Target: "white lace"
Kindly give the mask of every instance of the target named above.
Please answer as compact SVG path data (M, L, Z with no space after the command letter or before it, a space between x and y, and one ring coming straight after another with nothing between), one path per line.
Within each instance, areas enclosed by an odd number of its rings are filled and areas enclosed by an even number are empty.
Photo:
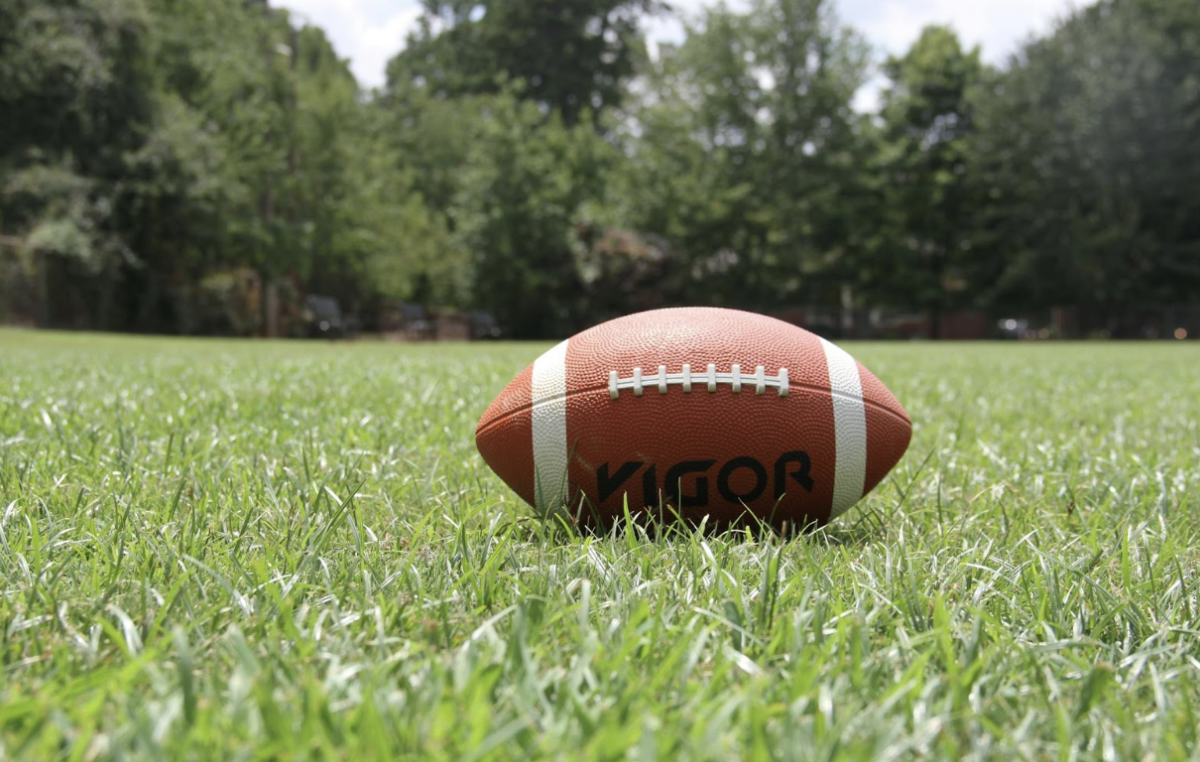
M717 372L715 364L709 363L704 373L693 374L689 364L684 363L680 373L667 373L665 365L659 365L657 374L644 376L641 367L633 368L632 376L622 379L616 370L609 372L609 390L611 398L617 399L621 390L631 388L636 396L642 396L645 387L657 387L659 393L666 393L669 385L681 385L684 392L691 392L693 383L706 385L708 392L715 392L718 384L730 384L734 393L740 393L744 384L753 385L756 394L763 395L768 387L776 388L780 397L788 396L789 380L787 368L780 368L777 375L765 375L764 366L757 366L753 375L743 375L739 364L732 364L729 372Z

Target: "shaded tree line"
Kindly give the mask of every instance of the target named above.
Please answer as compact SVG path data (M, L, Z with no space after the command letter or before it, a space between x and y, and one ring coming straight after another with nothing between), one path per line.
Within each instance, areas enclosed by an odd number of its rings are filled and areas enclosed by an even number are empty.
M334 295L369 323L389 301L411 300L432 308L489 310L513 336L549 338L637 308L700 303L774 311L801 304L920 312L935 336L945 315L968 308L1015 314L1061 307L1101 310L1200 302L1200 6L1190 0L1105 0L1075 12L995 69L945 27L927 27L906 54L886 59L878 109L864 113L852 104L873 73L872 53L860 34L840 22L830 0L753 0L744 12L719 5L686 20L683 41L651 51L641 32L646 18L673 12L657 0L425 0L420 23L388 66L386 86L364 93L321 31L264 0L0 0L0 280L0 315L27 310L43 325L205 333L244 277L260 285L235 332L277 334L282 307L308 291Z

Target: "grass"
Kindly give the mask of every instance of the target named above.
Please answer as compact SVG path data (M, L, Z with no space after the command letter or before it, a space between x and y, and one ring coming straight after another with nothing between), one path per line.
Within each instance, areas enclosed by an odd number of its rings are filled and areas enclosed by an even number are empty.
M492 397L541 350L533 345L412 346L169 340L0 331L0 760L15 759L747 759L1194 759L1200 713L1200 344L848 345L900 398L916 421L913 445L887 481L826 532L792 541L686 534L656 542L637 534L582 539L543 526L489 471L473 449L473 425Z

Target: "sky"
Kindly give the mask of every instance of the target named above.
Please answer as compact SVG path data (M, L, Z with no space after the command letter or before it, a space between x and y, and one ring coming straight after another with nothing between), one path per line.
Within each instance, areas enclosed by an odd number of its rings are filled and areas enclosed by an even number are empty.
M1044 33L1053 27L1054 21L1079 4L1079 0L835 0L841 20L864 33L879 55L904 53L926 24L950 24L968 45L980 44L984 60L1000 65L1029 35ZM404 40L420 14L419 0L277 0L278 4L291 9L305 21L324 28L339 56L351 60L351 68L362 86L369 88L383 85L386 62L403 46ZM651 40L680 40L681 28L677 22L656 21L647 26ZM695 15L714 0L673 0L672 6L684 15ZM857 106L870 109L875 102L879 83L876 79L861 92Z

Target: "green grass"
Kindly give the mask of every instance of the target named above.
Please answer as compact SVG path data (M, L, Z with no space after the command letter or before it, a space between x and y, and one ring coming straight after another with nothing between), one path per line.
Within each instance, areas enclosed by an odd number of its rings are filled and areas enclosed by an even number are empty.
M826 532L790 541L687 534L654 542L633 531L605 538L575 538L540 524L485 466L473 447L473 426L490 399L542 349L533 345L410 346L168 340L0 331L0 759L744 759L1194 759L1200 713L1200 344L848 345L896 394L916 421L913 445L887 481Z

